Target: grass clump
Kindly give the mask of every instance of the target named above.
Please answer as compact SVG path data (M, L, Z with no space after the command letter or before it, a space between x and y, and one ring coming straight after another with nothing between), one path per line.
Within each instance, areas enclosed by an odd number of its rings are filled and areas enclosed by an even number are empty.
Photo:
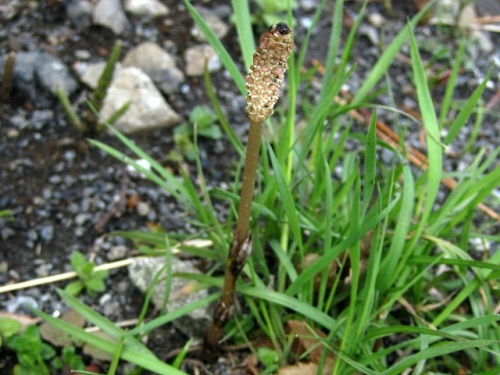
M426 71L412 31L432 2L410 21L385 49L355 94L349 95L342 89L356 68L352 54L365 3L345 42L341 44L343 1L336 1L320 92L314 102L299 98L299 89L310 82L311 74L303 71L310 36L327 2L322 0L313 19L313 26L289 59L288 92L274 117L267 121L268 135L262 139L261 163L256 172L257 193L248 207L252 218L243 239L251 235L251 254L235 290L244 297L244 307L222 333L222 342L245 342L268 374L289 366L311 366L311 372L381 374L422 373L498 373L500 369L500 334L497 284L500 273L500 252L484 253L481 260L471 257L471 240L498 241L500 236L485 231L497 224L479 211L500 181L500 169L493 167L500 151L498 146L490 156L481 151L464 172L443 171L444 151L480 104L484 83L474 92L458 116L449 124L447 111L451 106L456 78L450 79L439 113L430 92ZM122 152L95 140L91 143L137 169L184 205L199 228L199 235L213 243L213 251L182 247L183 235L154 233L128 233L136 242L164 248L166 242L215 262L214 272L206 275L178 275L207 286L223 286L222 270L232 242L231 229L238 217L240 177L238 173L232 188L207 190L199 160L195 161L199 177L196 184L181 170L180 180L124 136L110 128L129 150L152 166L149 171ZM387 130L375 114L367 111L375 89L404 45L409 42L411 64L408 72L412 77L426 146L425 155L406 145L405 141ZM137 339L155 328L219 298L219 293L165 314L126 332L64 292L63 300L118 341L100 339L42 313L38 314L80 339L121 358L158 373L179 374L180 359L167 366ZM246 95L245 82L236 64L188 0L183 1L216 52L242 94ZM220 123L236 151L242 155L242 145L228 126L208 76L207 87ZM255 43L247 25L237 25L245 64L248 68ZM226 200L231 207L228 223L220 223L211 203L214 198ZM248 14L248 2L233 2L234 16ZM384 148L394 156L390 163L379 162L378 152ZM353 118L367 125L364 132L354 131ZM361 149L346 150L347 141L359 142ZM306 126L299 130L296 113L301 113ZM454 189L439 197L443 184ZM461 56L458 52L453 71L458 72ZM253 182L241 187L253 191ZM443 139L442 129L450 130Z
M117 110L107 119L103 122L99 117L97 113L101 108L109 87L111 84L115 67L119 60L121 52L122 44L120 40L114 45L109 58L99 78L97 85L88 99L88 108L83 111L83 116L78 116L78 109L72 105L66 92L62 89L58 89L56 93L61 105L72 125L81 133L87 135L95 135L101 132L105 129L105 124L112 124L118 120L127 110L130 105L130 101L126 103Z

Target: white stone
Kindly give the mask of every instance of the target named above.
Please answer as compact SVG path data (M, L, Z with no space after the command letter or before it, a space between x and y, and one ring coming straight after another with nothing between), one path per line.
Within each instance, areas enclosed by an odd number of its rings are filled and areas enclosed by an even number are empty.
M180 122L181 118L167 103L161 94L156 88L150 78L138 68L128 67L117 71L109 88L107 94L100 112L103 118L107 119L126 103L130 101L130 105L127 111L113 125L122 132L128 134L139 131L162 127L168 127Z
M139 68L148 75L162 92L169 94L175 92L177 88L184 80L184 76L181 70L177 68L174 58L162 49L158 44L150 42L144 42L139 45L128 52L123 61L123 66L127 67L131 66Z
M145 16L154 18L164 16L169 13L169 9L163 4L157 0L125 0L125 8L128 12L138 16Z
M184 56L186 64L185 73L189 76L199 76L203 75L204 71L205 62L207 62L207 67L210 72L216 71L221 68L221 62L219 58L211 46L207 44L200 45L194 46L186 50Z
M213 11L203 7L196 6L196 10L198 11L209 27L214 33L218 39L222 39L227 35L229 28ZM202 42L207 41L202 31L201 31L196 24L191 31L191 33L197 40Z
M120 35L128 24L127 18L122 8L119 0L99 0L93 10L93 23L106 27L112 30L115 35Z

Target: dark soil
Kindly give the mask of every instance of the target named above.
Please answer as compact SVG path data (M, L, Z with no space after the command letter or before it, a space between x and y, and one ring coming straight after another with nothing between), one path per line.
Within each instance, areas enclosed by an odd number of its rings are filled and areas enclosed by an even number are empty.
M110 250L121 245L129 246L128 256L136 254L129 243L120 237L103 236L117 230L161 228L169 233L194 233L184 210L174 199L158 189L155 185L127 171L125 165L88 144L85 137L70 125L55 98L47 105L41 106L13 90L7 103L2 104L0 118L0 210L10 209L12 217L0 220L0 286L69 271L69 255L76 250L92 256L97 264L108 262ZM91 61L104 61L116 39L110 30L97 26L79 29L69 22L63 2L46 0L38 2L7 0L7 4L16 2L16 16L9 18L0 10L0 57L11 51L43 50L57 57L70 67L76 63L75 50L90 51ZM183 51L197 42L190 35L193 22L180 1L164 0L171 11L165 20L153 21L128 16L132 24L121 37L124 43L123 53L150 37L159 44L169 40L179 68L184 68ZM232 183L234 168L238 161L227 140L214 141L202 140L200 144L201 160L209 186L225 186ZM119 308L109 317L116 321L137 317L142 305L142 296L130 284L125 270L111 271L107 286L112 301L118 301ZM228 75L221 71L212 76L229 119L238 134L245 135L246 127L242 101L235 104L235 97L239 96ZM50 313L66 309L55 294L56 287L65 287L63 283L0 295L0 311L9 309L19 296L32 297L36 306ZM175 171L178 167L167 159L168 152L174 147L171 130L157 130L144 134L138 134L130 137L163 164ZM408 3L393 1L394 9L389 13L379 1L370 4L368 13L381 13L388 23L384 28L386 40L390 40L416 11ZM188 93L179 92L167 98L170 105L185 118L196 104L208 103L201 78L187 78ZM378 57L378 49L363 35L359 40L355 51L358 68L352 78L353 93ZM307 61L314 58L324 62L332 9L331 3L311 41L312 51ZM473 67L465 73L461 85L465 97L477 86L479 75L484 75L495 56L485 55L479 51ZM422 26L416 31L420 42L427 37L436 43L458 43L448 28ZM155 334L151 341L162 356L185 343L186 337L167 326L165 334L178 339L166 343L162 335ZM498 118L490 116L491 127L485 129L477 144L492 149L497 146L500 133ZM235 30L233 25L223 42L243 70ZM401 78L394 87L402 90L410 84L404 64L397 62L390 72L393 78ZM122 150L126 149L113 136L93 133L94 138ZM360 3L346 2L346 21L356 16ZM81 85L72 99L77 101L89 94L88 89ZM99 300L86 297L86 302L101 312L105 307ZM415 103L410 93L397 93L398 102ZM136 202L145 202L151 209L144 215L138 214ZM300 20L311 17L313 10L298 9L297 16ZM449 162L450 171L460 163L470 161L473 155L465 155L462 160ZM295 43L299 46L305 30L298 26ZM485 91L484 99L487 103L495 93L493 87ZM204 5L210 7L224 6L225 1L213 1ZM217 209L223 216L229 207L222 201ZM491 83L498 89L498 64ZM409 137L418 141L418 132L408 129ZM492 35L498 60L498 36ZM195 165L185 164L195 179ZM4 373L6 363L0 359L0 372ZM447 61L437 62L436 67L448 65ZM442 88L437 88L434 95L442 95ZM484 13L496 6L493 0L491 8L481 9Z

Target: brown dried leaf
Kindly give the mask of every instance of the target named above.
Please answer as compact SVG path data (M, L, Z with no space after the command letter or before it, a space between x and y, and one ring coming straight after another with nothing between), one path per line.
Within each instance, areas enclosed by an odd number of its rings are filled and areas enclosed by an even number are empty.
M74 344L73 340L68 334L56 327L48 323L44 322L40 327L40 332L43 338L54 346L59 347L64 347L69 346ZM82 328L85 324L85 318L78 313L74 310L68 310L61 318L62 320L78 327Z
M48 323L43 323L40 327L39 331L44 340L50 343L56 347L66 347L72 345L72 340L70 336L66 333L62 331L58 328Z
M309 374L308 370L314 371L312 373L317 374L318 366L322 356L323 348L322 341L326 339L326 335L322 332L316 329L313 329L307 325L307 323L294 320L291 320L287 322L291 334L295 334L295 341L292 348L295 348L296 353L299 357L307 352L310 360L309 364L300 363L280 369L280 375L282 370L289 371L294 371L299 370L304 372L285 372L282 374ZM324 374L330 374L332 371L335 359L332 352L328 352L327 355L322 372Z
M281 368L278 372L278 375L316 375L318 370L318 365L314 363L309 363L297 362L299 363Z
M297 354L301 355L307 352L311 361L315 363L318 363L321 357L323 349L321 342L322 339L326 339L326 335L322 332L318 330L315 330L308 326L307 323L294 320L289 320L287 323L290 329L290 333L294 335L298 345L297 346L298 352Z
M9 318L17 321L22 324L23 330L26 326L31 325L36 325L42 319L38 318L33 318L29 316L25 315L16 314L12 313L0 312L0 318Z
M80 328L84 327L86 319L78 312L74 310L70 310L63 314L62 319L62 320Z

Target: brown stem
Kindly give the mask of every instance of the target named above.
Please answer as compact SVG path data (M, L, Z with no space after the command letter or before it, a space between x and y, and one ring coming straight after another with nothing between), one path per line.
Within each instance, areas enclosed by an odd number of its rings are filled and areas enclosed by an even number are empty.
M222 294L216 306L212 324L205 342L207 348L213 355L218 346L224 325L228 319L234 302L235 287L236 281L251 252L252 245L250 233L251 208L255 184L260 148L260 141L263 123L271 114L279 96L279 88L282 84L285 72L288 66L287 61L293 47L291 36L292 30L285 23L281 22L270 27L261 38L259 45L253 55L253 63L246 81L247 99L247 111L250 121L250 125L242 184L237 223L227 261Z
M242 184L238 214L238 219L225 270L224 282L221 296L215 308L213 321L206 339L206 346L208 350L212 352L216 350L222 335L222 330L229 317L234 301L236 281L251 252L252 245L250 233L251 203L252 203L260 151L260 140L262 132L262 122L250 121L250 125Z
M2 77L1 98L1 102L6 103L8 102L10 94L12 88L12 84L14 71L15 58L16 56L15 52L10 52L5 61Z
M260 145L263 124L262 123L250 121L250 125L247 145L247 149L244 169L243 173L241 193L238 214L238 219L234 236L239 248L249 235L249 229L251 214L251 206L253 198L256 177L256 173L259 159Z

